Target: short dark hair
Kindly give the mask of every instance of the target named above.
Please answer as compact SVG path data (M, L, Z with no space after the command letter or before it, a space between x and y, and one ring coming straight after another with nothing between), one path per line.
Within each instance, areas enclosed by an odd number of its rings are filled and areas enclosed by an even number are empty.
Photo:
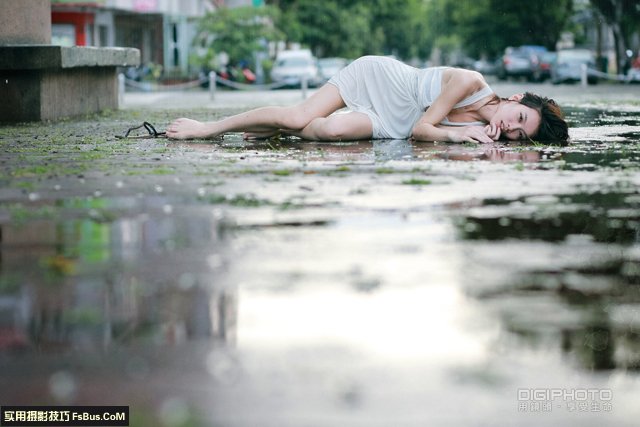
M528 107L535 109L540 114L541 120L539 127L535 135L534 139L541 141L552 142L560 142L565 143L569 140L568 127L562 111L556 102L552 99L544 97L528 92L527 91L519 102Z

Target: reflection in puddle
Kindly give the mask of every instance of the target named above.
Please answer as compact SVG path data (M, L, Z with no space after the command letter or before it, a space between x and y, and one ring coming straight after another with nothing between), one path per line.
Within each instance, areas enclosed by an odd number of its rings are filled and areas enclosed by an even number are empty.
M602 126L612 125L629 126L640 126L640 120L638 116L638 111L637 107L628 109L618 109L612 110L609 108L570 108L565 108L565 114L570 123L575 127Z
M613 369L640 370L640 260L637 249L640 238L640 210L638 193L631 191L530 197L511 200L502 199L485 200L483 204L467 211L455 221L460 237L468 242L467 251L472 270L476 271L466 286L469 292L481 298L498 312L506 329L520 336L521 340L540 346L552 345L570 356L574 363L591 370L608 370ZM492 254L486 253L490 241Z
M419 142L407 140L384 140L341 142L337 143L301 141L297 139L284 139L279 142L254 142L244 148L256 150L256 154L267 155L278 155L284 157L303 156L306 161L348 161L384 163L390 161L432 160L471 161L487 161L499 163L508 162L538 162L541 158L540 151L529 146L521 146L517 144L497 145L466 145L446 143ZM211 145L193 144L185 144L180 147L207 152L211 151ZM238 141L227 143L230 148L249 144ZM512 151L513 147L517 147L519 151Z
M511 238L551 241L562 241L572 235L585 235L597 242L628 244L640 243L640 194L634 192L626 193L581 193L565 195L523 198L514 200L488 200L481 206L470 209L460 221L460 231L464 239L501 240Z
M2 295L2 336L0 349L23 348L46 352L101 348L143 340L149 340L160 343L176 343L188 340L214 337L218 339L233 341L235 325L235 291L218 282L215 273L224 267L223 251L226 245L219 219L211 214L206 215L193 213L187 216L142 214L107 222L92 219L58 220L37 220L22 224L5 224L1 226L0 291ZM90 209L106 208L106 201L90 201ZM74 202L65 206L72 209L87 208Z
M469 292L478 296L501 317L504 329L520 337L520 341L543 351L554 350L569 355L572 364L588 370L608 370L613 369L640 370L640 293L637 288L638 276L630 278L619 272L608 270L609 265L603 265L604 271L581 271L579 266L559 268L551 263L539 269L523 269L504 267L504 280L488 274L486 280L491 280L490 285L478 278L468 285ZM625 267L639 269L639 260L627 261ZM471 246L472 262L478 262ZM508 247L498 251L507 253ZM597 269L592 264L586 268Z

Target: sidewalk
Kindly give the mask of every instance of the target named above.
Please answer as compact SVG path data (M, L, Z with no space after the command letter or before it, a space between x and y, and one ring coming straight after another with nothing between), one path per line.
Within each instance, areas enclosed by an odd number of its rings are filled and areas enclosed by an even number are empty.
M303 101L302 90L243 91L218 90L215 94L215 98L211 99L210 93L206 90L199 91L167 92L131 92L125 93L124 102L121 108L126 109L183 109L206 108L216 109L239 108L253 108L268 105L291 105ZM308 90L308 97L316 90Z
M231 108L245 109L268 105L293 105L303 100L302 91L294 89L290 90L250 91L231 91L218 89L212 101L208 91L161 92L129 92L125 94L122 109L181 109L208 108L212 109ZM640 105L640 85L618 84L610 84L606 83L584 87L579 84L569 85L552 85L548 83L541 84L520 82L499 82L490 80L489 83L497 94L504 97L514 94L528 91L553 98L562 105L569 105L576 106L594 103L619 104L629 104ZM316 91L310 89L307 96L311 96Z

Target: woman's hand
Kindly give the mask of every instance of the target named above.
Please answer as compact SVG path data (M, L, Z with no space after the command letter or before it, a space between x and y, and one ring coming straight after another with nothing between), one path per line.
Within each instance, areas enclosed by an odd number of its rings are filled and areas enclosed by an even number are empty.
M490 123L484 128L487 135L495 141L499 140L499 139L501 135L501 130L499 126Z
M449 138L452 142L456 142L491 143L494 141L487 133L487 127L481 126L466 126L459 129L451 130L449 133Z

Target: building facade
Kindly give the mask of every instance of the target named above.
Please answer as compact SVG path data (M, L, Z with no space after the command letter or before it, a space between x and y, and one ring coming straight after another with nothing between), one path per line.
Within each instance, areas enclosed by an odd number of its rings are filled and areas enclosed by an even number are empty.
M223 5L223 1L217 0L95 0L91 1L73 0L52 0L52 43L65 46L132 47L139 49L141 53L141 63L147 67L162 67L165 76L185 76L189 74L189 59L192 41L197 31L197 19Z

